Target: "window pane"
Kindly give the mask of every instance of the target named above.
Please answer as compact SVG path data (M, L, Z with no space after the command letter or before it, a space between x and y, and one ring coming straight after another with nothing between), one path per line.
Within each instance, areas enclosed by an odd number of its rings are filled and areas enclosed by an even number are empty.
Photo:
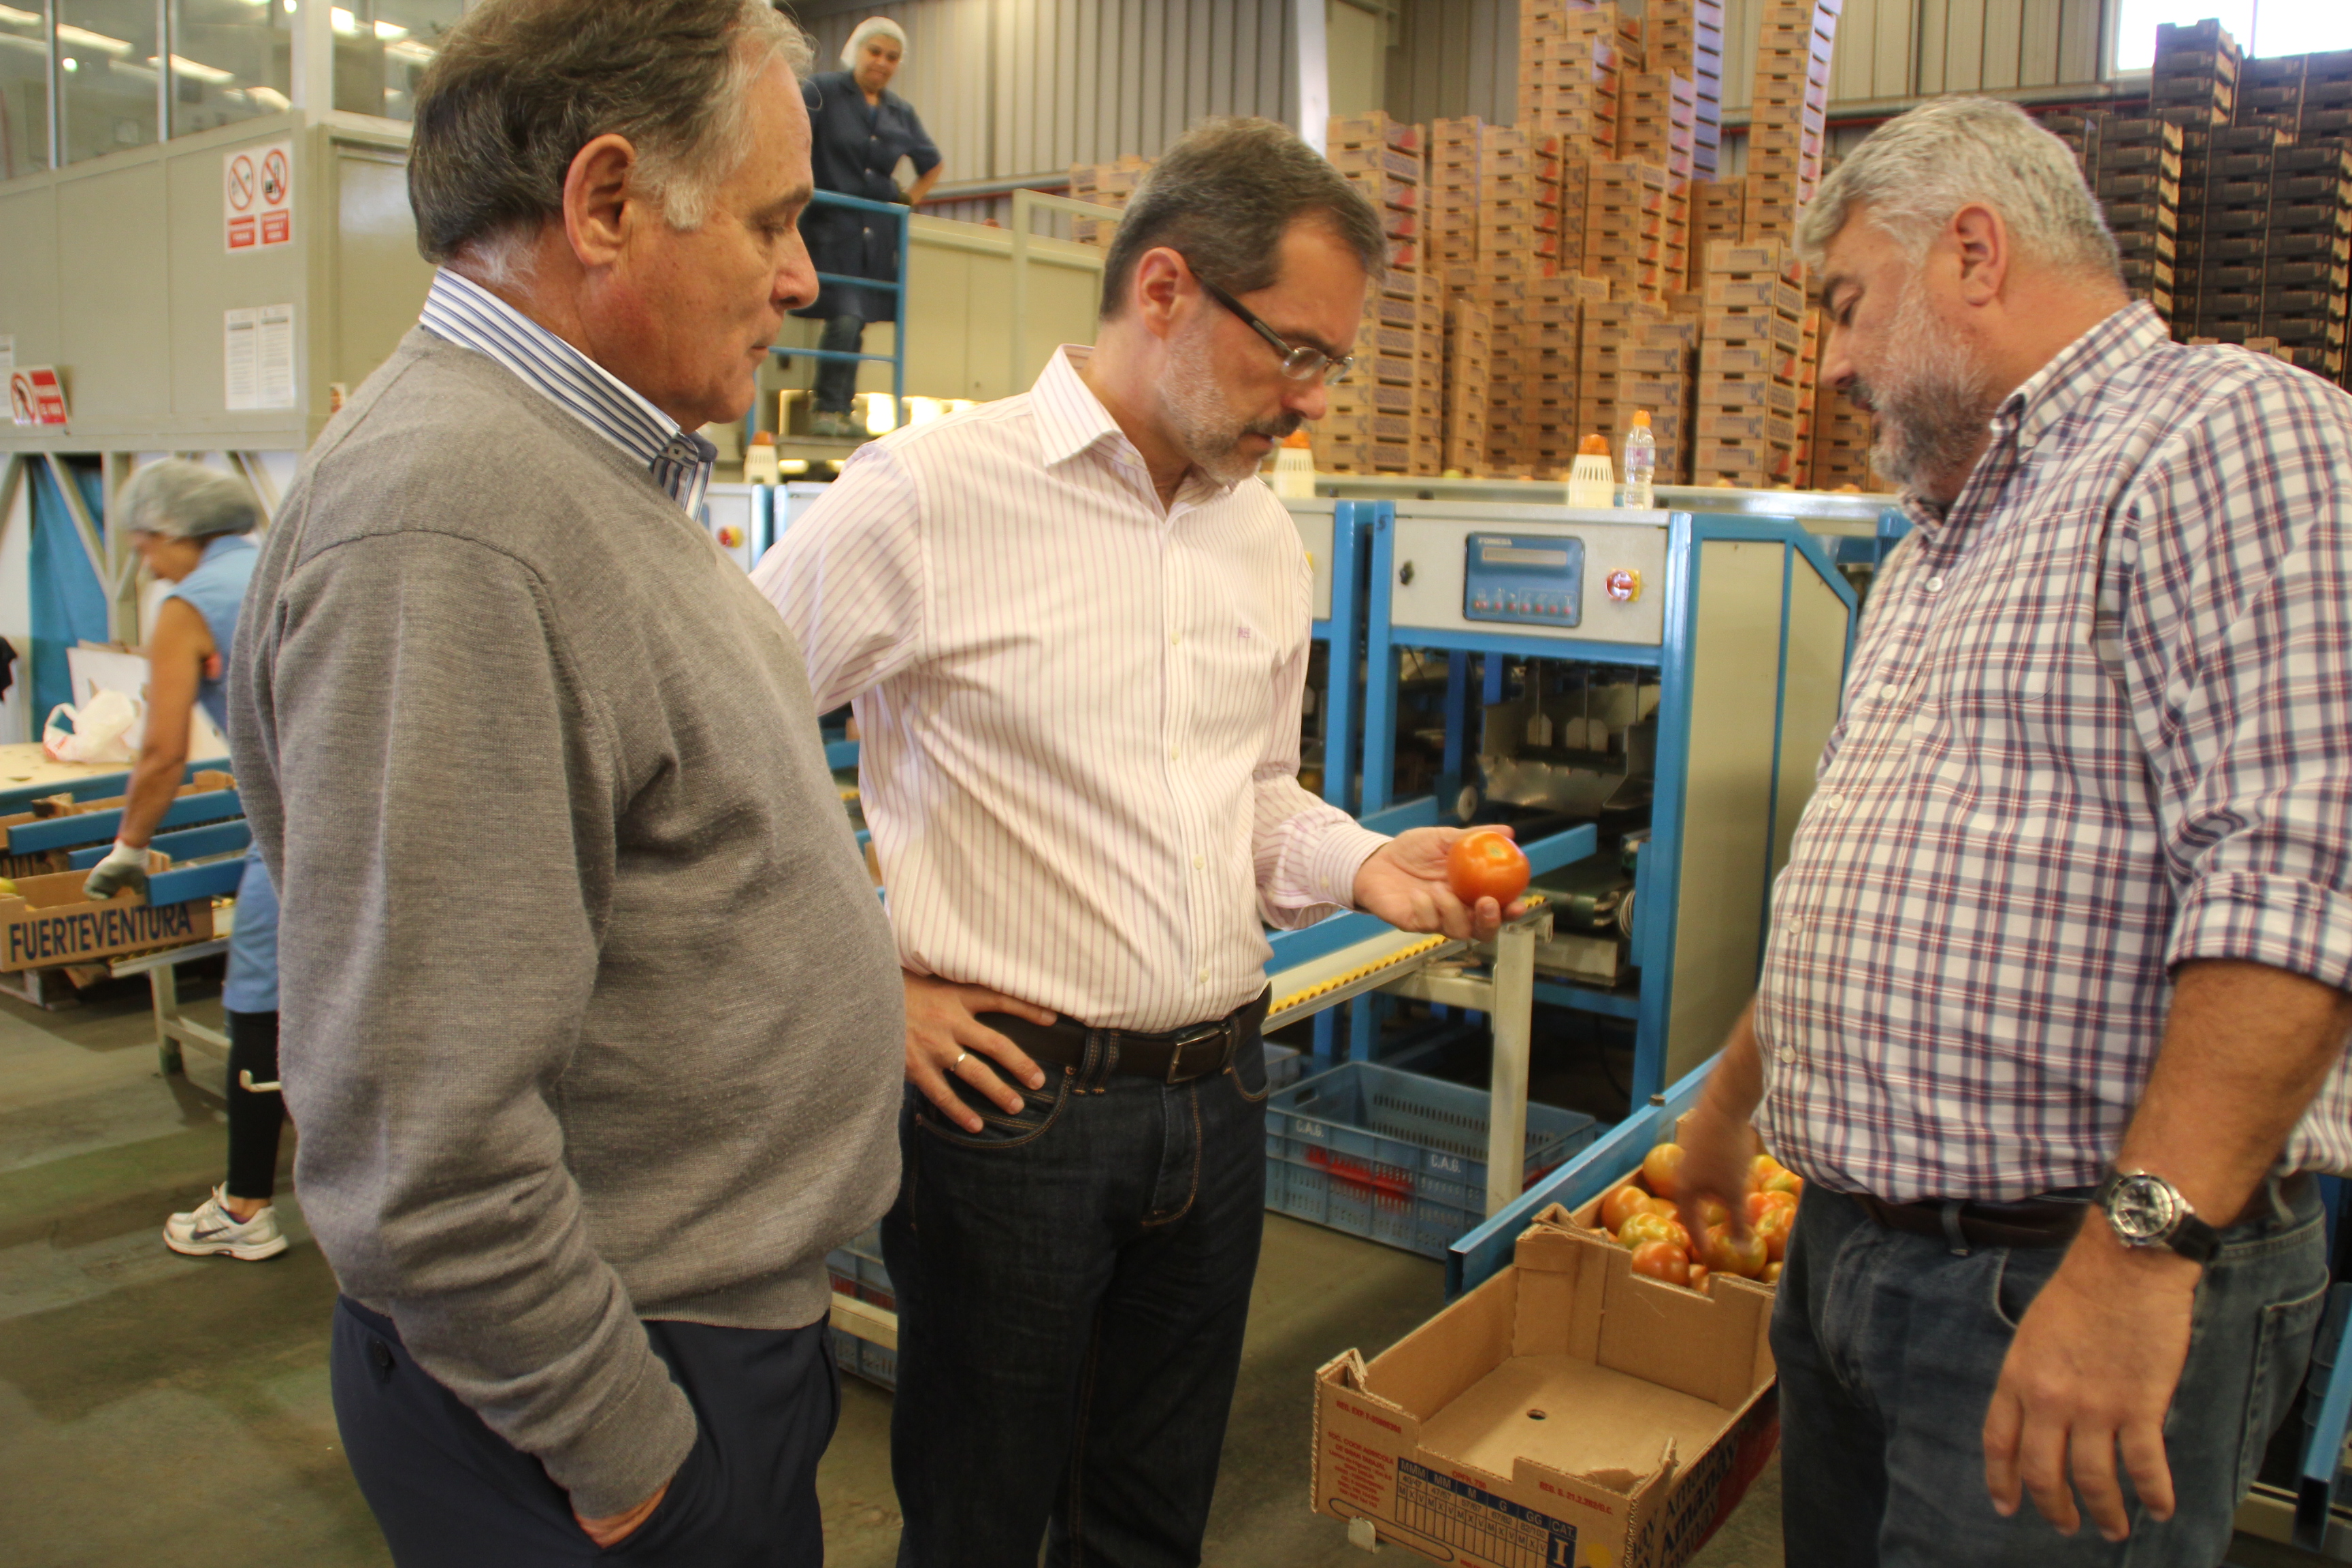
M413 97L417 79L433 58L442 36L458 21L463 9L462 0L348 0L331 10L335 39L335 108L406 121L413 117Z
M2258 0L2254 23L2255 35L2248 53L2266 57L2352 48L2352 8L2336 0Z
M174 47L172 134L180 135L285 110L289 106L293 16L278 0L173 0L173 35Z
M2118 71L2149 69L2153 64L2158 24L2188 25L2208 17L2218 17L2222 26L2242 47L2252 35L2256 0L2117 0L2113 68Z
M12 179L47 168L48 152L46 20L41 0L18 0L16 5L0 4L0 180Z
M151 0L58 0L61 94L65 126L65 162L71 163L154 142L157 138L157 9Z

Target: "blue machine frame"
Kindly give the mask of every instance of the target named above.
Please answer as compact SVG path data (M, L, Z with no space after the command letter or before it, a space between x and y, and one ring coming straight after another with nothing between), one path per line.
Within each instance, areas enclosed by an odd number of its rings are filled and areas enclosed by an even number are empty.
M1650 839L1638 862L1632 946L1640 974L1633 994L1539 982L1538 1001L1630 1019L1636 1025L1631 1119L1457 1244L1449 1265L1449 1289L1473 1287L1508 1259L1511 1240L1537 1211L1553 1202L1579 1203L1624 1174L1695 1092L1707 1068L1701 1064L1671 1088L1664 1082L1681 895L1683 814L1688 802L1694 638L1699 623L1702 549L1713 542L1759 542L1781 547L1780 650L1768 830L1780 845L1779 791L1789 671L1790 597L1798 573L1809 570L1843 607L1846 618L1838 674L1852 658L1855 600L1824 542L1788 517L1595 511L1452 502L1405 509L1405 516L1457 518L1502 534L1530 521L1586 522L1599 526L1662 522L1666 535L1661 628L1656 643L1606 641L1540 626L1398 625L1398 505L1382 500L1369 521L1367 654L1361 815L1367 825L1386 831L1435 822L1463 779L1475 739L1468 659L1449 659L1445 702L1445 746L1435 794L1410 800L1395 799L1394 761L1400 716L1399 650L1417 648L1486 656L1484 700L1502 700L1506 659L1568 660L1655 670L1661 687ZM1580 854L1591 854L1594 840L1588 826Z
M886 354L795 347L774 347L771 352L782 358L804 357L823 362L887 362L892 364L892 389L896 423L905 422L906 282L909 255L911 208L900 204L872 201L821 189L811 196L811 205L838 207L890 217L897 225L898 254L897 280L889 281L827 273L816 274L819 283L889 292L894 300L892 353ZM757 406L746 418L745 437L747 444L756 429Z

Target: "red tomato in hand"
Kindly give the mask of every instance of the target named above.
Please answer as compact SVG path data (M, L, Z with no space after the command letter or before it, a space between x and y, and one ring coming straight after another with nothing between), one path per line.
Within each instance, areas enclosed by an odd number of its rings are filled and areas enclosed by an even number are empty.
M1453 892L1466 904L1490 897L1506 908L1527 888L1531 870L1525 855L1508 836L1488 827L1465 833L1452 845L1447 855L1447 881Z

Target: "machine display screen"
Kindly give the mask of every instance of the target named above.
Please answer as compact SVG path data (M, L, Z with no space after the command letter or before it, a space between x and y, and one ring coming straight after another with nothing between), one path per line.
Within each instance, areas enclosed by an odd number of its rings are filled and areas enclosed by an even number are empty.
M1472 620L1570 627L1580 626L1584 545L1581 538L1548 536L1534 538L1474 533L1467 539L1463 615Z

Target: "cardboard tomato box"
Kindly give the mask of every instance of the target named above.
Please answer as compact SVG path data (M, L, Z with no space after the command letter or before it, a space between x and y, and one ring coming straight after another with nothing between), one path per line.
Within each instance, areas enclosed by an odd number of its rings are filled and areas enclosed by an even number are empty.
M1713 1533L1769 1458L1780 1431L1768 1331L1773 1293L1744 1279L1719 1279L1705 1296L1633 1273L1630 1255L1603 1237L1540 1221L1519 1237L1513 1264L1369 1363L1351 1350L1318 1371L1313 1506L1345 1521L1358 1544L1395 1543L1435 1561L1489 1568L1680 1568Z
M210 897L160 906L149 905L124 892L104 901L91 900L82 892L88 871L73 870L59 874L17 879L16 897L0 898L0 971L11 972L50 965L82 963L143 950L208 940L213 934L214 906ZM169 868L169 857L151 852L151 872Z

